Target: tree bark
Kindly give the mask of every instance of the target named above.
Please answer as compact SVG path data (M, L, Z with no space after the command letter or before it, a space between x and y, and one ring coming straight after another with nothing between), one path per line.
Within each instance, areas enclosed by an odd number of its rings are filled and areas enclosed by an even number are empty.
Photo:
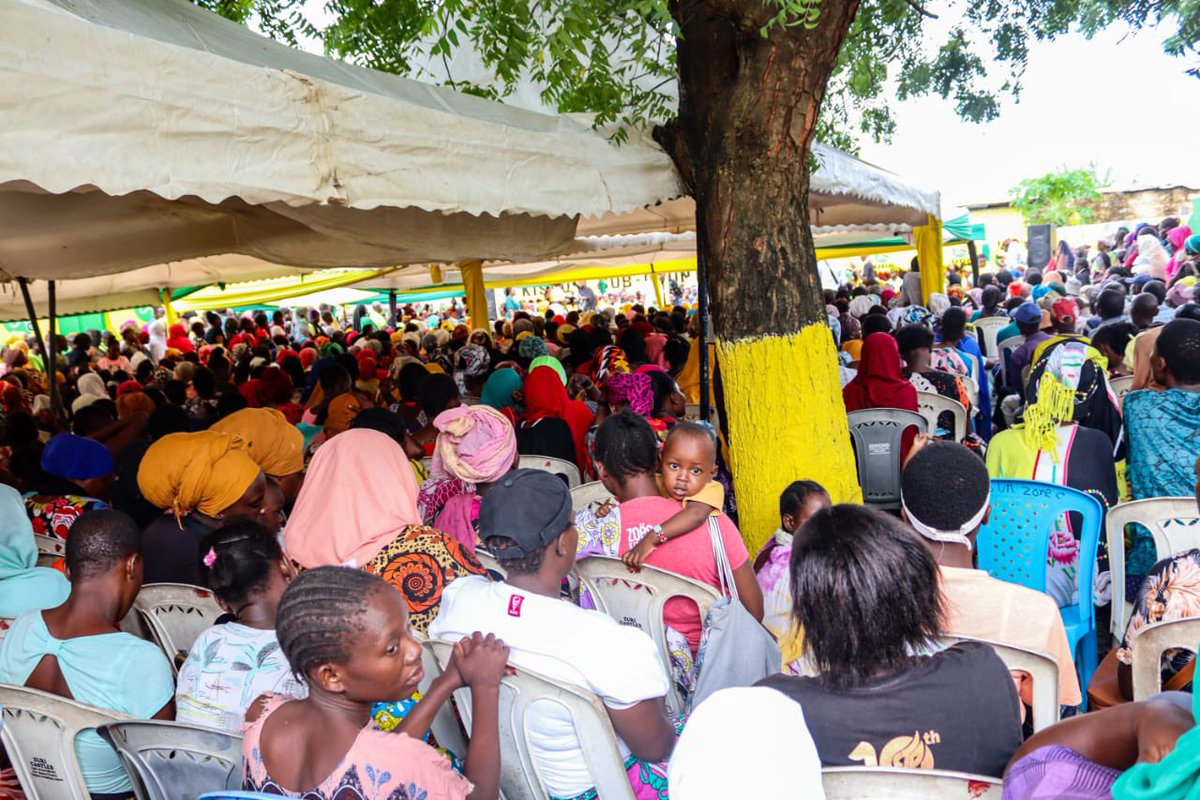
M744 535L753 545L767 538L778 524L778 495L793 479L810 478L823 482L836 500L857 500L860 496L840 391L833 340L828 329L808 213L809 151L818 113L839 49L857 10L858 0L822 0L815 28L773 26L765 37L759 32L770 16L763 0L672 0L671 10L682 31L677 50L680 94L679 117L658 131L658 137L677 164L697 204L697 245L705 255L722 386L723 413Z

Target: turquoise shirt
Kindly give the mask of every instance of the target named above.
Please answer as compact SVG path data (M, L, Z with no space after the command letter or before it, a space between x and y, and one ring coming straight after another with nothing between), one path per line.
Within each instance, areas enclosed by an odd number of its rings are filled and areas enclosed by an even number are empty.
M79 637L61 641L49 633L40 611L30 611L16 618L0 646L0 683L23 686L44 655L54 655L74 700L140 719L149 719L173 699L174 679L169 662L157 646L123 632ZM87 789L94 794L126 793L133 790L127 774L115 751L90 729L79 734L74 744Z

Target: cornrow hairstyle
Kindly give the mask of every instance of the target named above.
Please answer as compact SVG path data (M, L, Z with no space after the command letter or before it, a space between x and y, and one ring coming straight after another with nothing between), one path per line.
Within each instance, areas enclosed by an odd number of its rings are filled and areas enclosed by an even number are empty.
M213 530L200 541L199 573L205 586L214 592L220 600L230 606L240 605L264 588L271 571L284 557L276 537L259 523L248 519L238 519Z
M353 638L364 629L361 618L375 593L392 589L382 578L355 568L331 566L321 566L306 571L290 583L281 598L276 613L276 632L279 644L297 680L307 682L310 670L327 663L344 663L350 658Z
M780 516L787 514L795 515L803 508L809 496L819 494L828 497L828 492L822 485L815 481L802 479L795 481L785 488L780 497Z
M623 482L634 475L655 472L658 451L656 435L645 418L629 410L623 410L606 418L597 430L594 446L595 457L615 479Z

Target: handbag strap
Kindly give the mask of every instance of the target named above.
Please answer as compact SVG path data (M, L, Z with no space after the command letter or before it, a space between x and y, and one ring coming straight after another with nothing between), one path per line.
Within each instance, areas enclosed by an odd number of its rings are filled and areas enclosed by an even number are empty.
M717 519L709 515L708 525L714 560L718 575L719 587L723 596L729 597L735 602L740 602L732 570L723 541Z

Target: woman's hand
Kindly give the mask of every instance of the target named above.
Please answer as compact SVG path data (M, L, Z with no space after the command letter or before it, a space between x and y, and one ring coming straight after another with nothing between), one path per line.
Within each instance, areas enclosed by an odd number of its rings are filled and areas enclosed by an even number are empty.
M469 637L465 637L454 646L453 654L446 671L455 670L462 684L472 688L497 686L506 671L509 649L502 641L490 633L485 636L479 632L475 632Z

